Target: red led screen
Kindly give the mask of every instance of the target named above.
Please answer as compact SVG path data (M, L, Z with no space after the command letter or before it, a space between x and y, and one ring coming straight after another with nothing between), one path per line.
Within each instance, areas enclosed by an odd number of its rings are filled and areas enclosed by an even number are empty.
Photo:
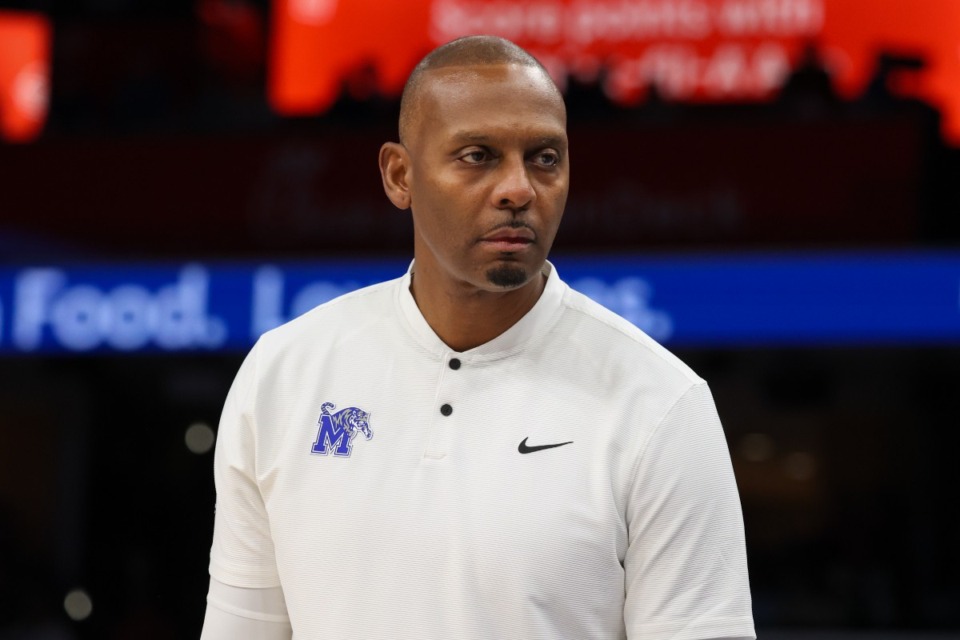
M16 142L26 142L38 136L46 118L49 99L49 78L51 29L49 21L42 15L24 12L0 11L0 139Z
M361 100L377 92L395 97L414 63L437 44L471 33L492 33L508 37L532 52L546 65L561 86L571 74L589 83L605 68L604 90L612 100L625 105L644 101L652 84L666 100L704 102L761 101L773 98L810 43L816 47L841 96L852 99L863 93L875 72L880 51L924 60L923 70L891 76L891 90L905 96L920 97L943 111L945 134L960 145L960 2L953 0L513 0L275 0L268 95L275 110L289 116L321 113L337 99L344 87Z

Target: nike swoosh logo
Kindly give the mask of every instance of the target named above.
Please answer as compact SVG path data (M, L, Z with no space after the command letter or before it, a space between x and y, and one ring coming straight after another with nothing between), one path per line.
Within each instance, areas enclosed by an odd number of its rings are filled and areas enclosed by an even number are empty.
M571 443L574 441L563 442L563 443L529 446L527 444L528 437L523 440L519 445L518 448L519 453L526 454L542 450L563 446Z

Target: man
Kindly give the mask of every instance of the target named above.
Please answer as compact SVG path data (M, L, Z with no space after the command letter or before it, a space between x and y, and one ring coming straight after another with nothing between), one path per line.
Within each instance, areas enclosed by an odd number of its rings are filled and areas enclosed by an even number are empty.
M227 399L218 436L215 470L218 495L204 640L245 638L418 639L754 638L740 506L723 434L706 383L637 328L567 287L546 259L565 207L569 178L565 107L557 88L537 61L507 40L479 35L454 41L430 53L412 73L401 101L400 142L383 144L379 158L385 192L395 206L413 212L414 262L406 276L338 298L263 336L245 361Z

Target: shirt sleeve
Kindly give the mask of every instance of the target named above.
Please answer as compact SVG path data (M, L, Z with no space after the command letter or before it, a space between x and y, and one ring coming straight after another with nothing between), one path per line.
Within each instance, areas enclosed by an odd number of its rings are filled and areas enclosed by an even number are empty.
M211 577L207 601L207 608L200 640L235 640L239 638L256 638L260 640L292 640L292 630L287 613L282 589L278 587L263 589L252 589L228 586Z
M258 486L256 472L256 443L257 429L255 411L257 388L257 347L253 348L242 365L227 396L219 425L214 461L214 474L217 498L209 570L211 576L226 584L239 587L258 588L276 587L280 585L266 507Z
M727 638L755 638L748 578L741 506L726 442L707 383L700 382L692 386L668 412L647 443L638 460L627 509L628 547L624 561L626 597L624 615L628 638L696 640Z

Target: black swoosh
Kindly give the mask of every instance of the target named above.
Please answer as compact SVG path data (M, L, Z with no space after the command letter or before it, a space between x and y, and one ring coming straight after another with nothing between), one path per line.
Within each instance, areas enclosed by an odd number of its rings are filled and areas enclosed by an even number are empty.
M524 440L519 444L518 449L519 453L526 454L542 450L563 446L567 444L570 444L574 441L570 441L561 443L541 445L532 446L528 446L527 443L528 438L524 438Z

